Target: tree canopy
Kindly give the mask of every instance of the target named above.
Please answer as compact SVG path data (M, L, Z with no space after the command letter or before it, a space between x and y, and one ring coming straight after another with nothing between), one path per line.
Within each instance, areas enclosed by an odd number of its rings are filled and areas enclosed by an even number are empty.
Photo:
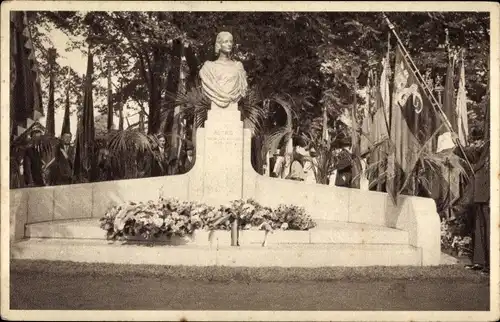
M386 52L389 29L381 13L348 12L119 12L78 12L29 12L34 26L44 26L46 30L58 28L73 39L66 50L92 50L96 58L95 78L105 78L107 74L106 56L110 56L112 73L119 81L115 84L113 100L115 104L129 100L149 113L150 126L158 127L157 121L162 111L171 107L167 92L175 88L179 64L179 53L184 50L189 68L188 84L195 86L198 70L204 61L215 59L213 49L217 33L224 30L231 32L235 39L234 58L242 61L247 72L250 86L256 87L263 97L279 94L290 98L295 120L293 129L297 132L309 132L321 117L323 106L326 104L332 125L344 109L352 104L354 97L354 83L350 74L354 65L360 68L359 86L365 86L370 66L378 66ZM445 29L448 29L450 47L465 49L466 84L472 115L471 126L479 126L484 120L484 108L490 108L486 102L489 72L489 15L485 13L454 13L400 12L387 14L421 73L427 71L432 78L444 74L449 59L445 47ZM39 62L42 75L48 80L47 44L51 41L40 29L35 28L34 40L39 50ZM71 78L73 100L81 106L82 76L72 71ZM55 68L61 81L65 79L67 68L59 65ZM97 94L105 96L105 88L95 83ZM392 36L390 46L395 47L396 41ZM56 90L63 91L63 86L56 86ZM62 102L56 102L56 106L63 106Z

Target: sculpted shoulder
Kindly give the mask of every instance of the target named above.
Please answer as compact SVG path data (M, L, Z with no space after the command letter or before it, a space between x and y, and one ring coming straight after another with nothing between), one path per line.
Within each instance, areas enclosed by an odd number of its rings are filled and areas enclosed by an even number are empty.
M244 71L244 67L241 61L236 61L236 67L239 69L243 69Z
M202 66L200 70L200 73L205 72L208 70L211 70L213 67L214 62L212 61L206 61Z

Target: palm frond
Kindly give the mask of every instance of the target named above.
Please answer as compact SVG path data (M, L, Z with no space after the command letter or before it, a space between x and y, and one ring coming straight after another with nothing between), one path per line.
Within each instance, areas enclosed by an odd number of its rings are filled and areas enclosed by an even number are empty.
M273 129L271 133L264 135L263 146L263 148L270 150L278 146L281 141L286 137L291 135L292 134L290 129L286 126L283 126L276 129Z
M292 106L294 101L293 99L288 93L284 95L289 96L289 100L287 100L280 95L279 94L275 94L270 97L270 99L278 104L283 108L287 115L287 126L292 127L293 121L293 116L297 117L297 115L293 109Z
M136 152L140 152L151 151L152 144L151 139L149 136L135 129L127 129L120 131L116 131L111 137L108 142L108 149L112 155L122 155L125 153Z
M203 92L201 86L191 88L191 89L185 93L166 93L166 96L174 102L174 105L164 109L160 114L161 122L164 128L166 120L174 113L174 108L178 106L180 110L178 114L174 116L174 122L179 122L183 118L192 116L195 120L195 126L200 127L206 118L207 111L210 107L210 101Z
M251 126L256 129L260 127L263 119L266 117L268 112L263 105L264 100L263 100L259 89L254 86L248 92L246 96L241 100L243 118L250 122Z
M315 163L312 158L305 158L310 160L312 165L312 169L316 179L316 182L320 184L327 184L330 176L334 172L337 159L337 150L333 142L334 141L326 141L322 140L321 136L316 134L310 133L303 133L301 136L307 145L312 148L316 151Z
M194 143L192 141L185 138L184 137L177 134L168 134L164 136L167 140L171 138L177 139L184 143L193 145L192 144Z

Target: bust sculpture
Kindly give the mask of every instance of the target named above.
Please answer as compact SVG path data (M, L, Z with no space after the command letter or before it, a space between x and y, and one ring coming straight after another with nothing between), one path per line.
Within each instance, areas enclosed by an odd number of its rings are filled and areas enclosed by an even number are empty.
M241 62L232 60L231 55L233 44L233 36L228 32L222 32L217 35L215 47L215 52L218 57L217 61L208 61L204 63L199 73L201 80L203 92L216 105L221 108L226 108L232 103L237 103L240 99L246 95L248 85L247 84L246 73Z

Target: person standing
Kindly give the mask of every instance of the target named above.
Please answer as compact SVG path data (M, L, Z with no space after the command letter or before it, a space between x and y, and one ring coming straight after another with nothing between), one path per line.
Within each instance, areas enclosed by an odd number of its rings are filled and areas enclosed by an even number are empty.
M286 169L285 171L286 164L286 160L285 149L279 149L278 148L276 156L275 154L275 160L274 164L272 168L272 177L279 178L283 178L285 177Z
M466 269L481 270L483 274L489 274L489 268L490 260L489 256L490 246L490 208L489 204L490 200L490 172L489 143L486 143L482 150L479 160L474 168L475 174L470 184L473 189L472 200L472 204L470 208L470 212L473 217L473 231L472 242L473 246L472 257L472 265L466 265Z
M339 151L337 161L335 166L335 170L337 170L335 180L335 186L344 187L350 187L352 179L352 157L350 151L344 147Z
M190 145L188 145L186 149L186 154L185 159L183 162L182 169L182 173L186 173L190 171L193 167L195 162L193 147Z
M174 175L179 174L179 165L180 167L179 159L177 156L177 149L173 148L171 148L169 153L166 157L166 167L167 171L166 175Z
M305 179L304 166L304 158L303 148L301 147L296 146L292 154L292 160L290 170L290 172L286 179L288 179L296 181L304 181Z
M56 148L55 155L55 164L52 170L54 174L53 183L56 185L72 184L73 168L74 157L75 153L74 148L71 144L72 134L67 132L62 135L61 140L58 144Z
M276 172L273 170L275 170L275 166L277 162L280 153L280 149L276 149L276 150L273 155L269 158L269 167L270 177L276 177L278 176Z
M153 152L152 159L151 174L153 177L167 175L168 167L168 154L166 150L166 140L164 136L160 134L158 137L158 146Z
M112 161L111 155L109 150L105 147L101 147L99 150L98 155L98 180L96 181L109 181L115 179L113 170ZM119 172L117 172L117 178L119 178ZM117 171L119 171L119 168L117 167Z
M36 129L31 132L31 141L27 148L25 152L23 164L24 173L25 185L29 187L39 187L45 185L43 177L43 169L42 154L41 137L42 133L40 129Z
M315 184L317 181L315 172L318 167L316 155L316 151L312 147L308 152L308 156L305 161L304 166L304 171L305 179L306 183L311 184Z

